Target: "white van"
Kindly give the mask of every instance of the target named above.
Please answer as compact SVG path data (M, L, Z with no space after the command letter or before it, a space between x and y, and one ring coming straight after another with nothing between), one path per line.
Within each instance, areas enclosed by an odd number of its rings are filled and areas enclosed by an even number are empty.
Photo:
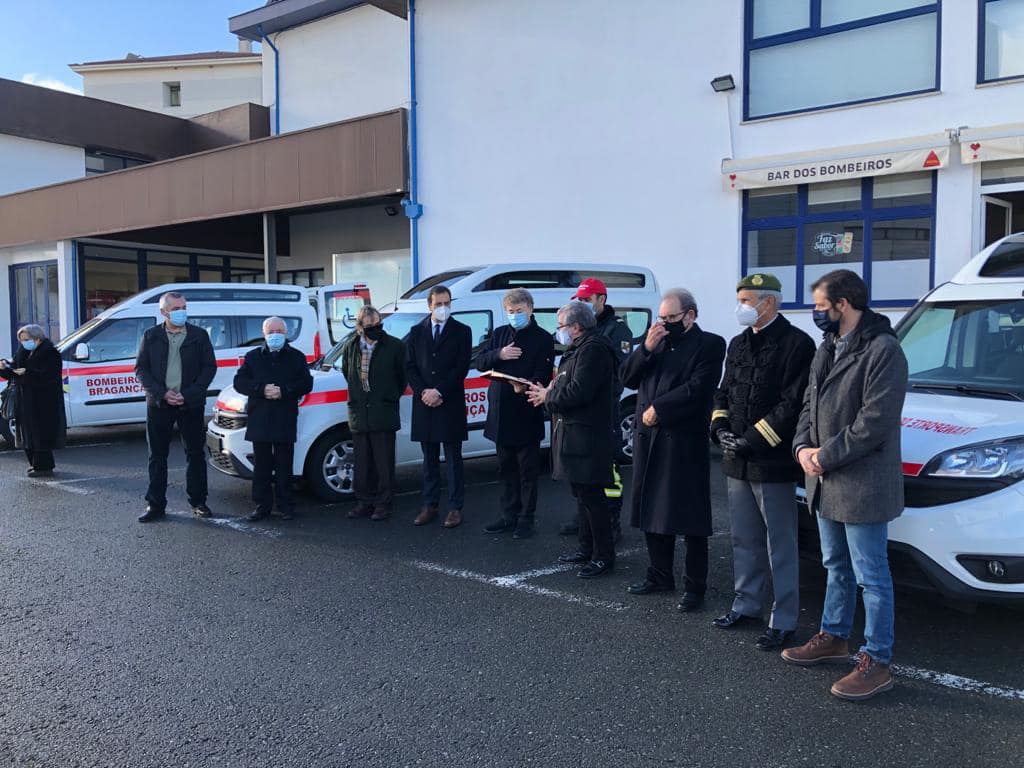
M938 592L951 600L967 602L1024 602L1024 233L998 240L970 261L951 281L930 291L895 328L909 364L909 388L903 412L902 433L903 469L906 501L903 514L889 525L890 561L895 581L902 586Z
M661 294L653 274L648 268L602 264L507 264L482 267L468 267L435 275L408 290L396 303L381 308L387 333L403 340L413 326L427 316L426 296L432 286L444 283L452 291L452 316L471 327L475 356L488 340L493 329L507 322L501 300L509 288L528 288L535 299L534 315L540 326L553 333L557 327L556 311L570 300L582 280L589 276L603 280L609 291L609 302L630 327L635 340L642 340L658 308ZM347 384L340 370L341 343L329 352L314 375L314 389L300 404L293 474L304 477L312 491L327 501L345 500L352 493L353 455L350 435L347 428ZM252 445L244 440L246 398L227 387L218 398L207 433L212 465L223 472L248 479L252 473ZM486 419L488 382L472 369L466 381L466 404L470 433L463 452L467 458L492 454L495 446L482 433ZM408 390L400 405L402 427L397 440L397 464L418 464L422 459L421 448L410 440L411 394ZM635 392L624 392L620 412L625 457L630 457Z
M306 288L281 285L222 283L179 283L150 288L104 311L56 344L63 359L63 378L68 427L77 427L145 422L145 394L134 372L135 358L144 331L162 320L159 310L159 297L168 290L182 293L188 302L189 322L205 329L211 337L219 369L210 389L208 407L212 408L214 397L232 381L234 372L249 348L262 342L262 322L269 315L280 315L287 324L289 341L313 362L321 358L321 333L325 339L337 334L358 306L370 299L364 285L339 285L316 288L318 303L325 310L319 319Z

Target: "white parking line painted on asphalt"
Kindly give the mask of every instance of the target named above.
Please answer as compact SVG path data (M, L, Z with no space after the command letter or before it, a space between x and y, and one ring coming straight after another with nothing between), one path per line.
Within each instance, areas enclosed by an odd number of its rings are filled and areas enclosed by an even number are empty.
M975 693L1011 700L1024 702L1024 690L1004 687L966 677L909 666L893 664L892 671L898 676L925 682L960 691Z
M536 578L570 571L579 568L579 565L569 564L559 564L531 570L505 576L492 577L503 584L505 583L520 582ZM616 554L616 558L620 558L637 554L644 551L642 548L631 548Z
M560 600L565 602L619 612L626 610L627 606L621 603L597 599L546 588L511 579L510 577L494 577L468 570L453 568L426 561L417 560L412 562L413 566L422 570L438 573L448 576L465 579L501 588L514 590Z
M69 485L62 485L57 481L46 481L33 479L29 479L28 482L33 485L39 487L49 487L64 491L78 495L88 495L91 493L89 490Z
M200 523L227 528L241 532L277 539L281 537L282 532L278 529L253 525L240 519L232 517L221 517L201 518L196 516L190 511L172 511L168 510L167 515L175 517L194 520Z

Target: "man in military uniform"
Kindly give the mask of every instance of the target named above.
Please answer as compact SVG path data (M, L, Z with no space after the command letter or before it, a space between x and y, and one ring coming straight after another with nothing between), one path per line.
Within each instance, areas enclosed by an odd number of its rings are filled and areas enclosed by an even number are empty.
M760 650L779 649L793 634L799 613L796 484L802 473L790 451L816 346L808 335L791 324L778 312L782 297L780 280L772 274L756 273L743 278L737 285L736 318L745 330L729 342L724 375L714 398L711 435L723 450L722 467L727 479L733 545L735 598L730 610L712 623L722 630L759 622L770 579L774 596L768 628L755 642Z
M590 306L596 318L596 332L611 341L617 356L620 367L632 350L633 338L628 326L622 318L618 317L614 308L607 304L607 289L602 280L595 278L586 278L580 284L577 291L572 298ZM612 466L613 483L605 489L606 501L611 512L613 535L616 543L621 539L621 516L623 488L618 460ZM620 376L616 373L612 391L613 401L613 445L618 446L623 443L619 415L619 402L623 388ZM561 535L578 535L581 511L578 507L575 517L559 529Z

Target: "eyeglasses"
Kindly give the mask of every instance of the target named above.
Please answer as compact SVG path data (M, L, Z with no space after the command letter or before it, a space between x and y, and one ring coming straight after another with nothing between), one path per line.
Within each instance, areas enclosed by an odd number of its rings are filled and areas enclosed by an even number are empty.
M681 319L686 315L685 311L681 312L675 313L674 314L665 316L657 315L657 320L663 324L676 322Z

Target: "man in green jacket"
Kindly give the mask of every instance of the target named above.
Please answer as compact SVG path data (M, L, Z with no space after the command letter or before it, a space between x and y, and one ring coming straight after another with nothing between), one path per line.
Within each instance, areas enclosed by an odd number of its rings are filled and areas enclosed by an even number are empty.
M351 518L370 517L374 522L390 518L394 490L395 468L395 436L400 427L399 402L406 388L405 359L405 346L402 341L387 334L383 327L381 315L373 306L365 305L357 313L355 332L347 342L342 354L342 368L348 384L348 423L354 444L355 466L354 490L358 505L347 514Z

